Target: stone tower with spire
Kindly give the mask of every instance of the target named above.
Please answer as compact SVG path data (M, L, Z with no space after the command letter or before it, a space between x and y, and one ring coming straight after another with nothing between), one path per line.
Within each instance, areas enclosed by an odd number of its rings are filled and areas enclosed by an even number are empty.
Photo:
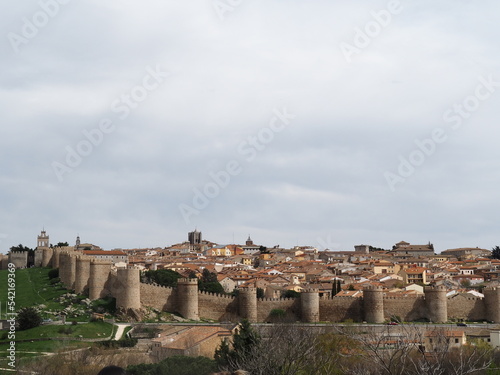
M249 234L247 241L246 239L246 246L250 246L254 245L254 244Z
M37 244L35 252L35 256L34 263L35 267L45 267L49 266L51 261L53 251L50 247L49 237L43 227L40 235L37 236Z

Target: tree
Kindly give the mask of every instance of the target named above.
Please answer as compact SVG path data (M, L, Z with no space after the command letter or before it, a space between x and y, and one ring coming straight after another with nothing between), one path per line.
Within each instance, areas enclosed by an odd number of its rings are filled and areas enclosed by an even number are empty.
M224 289L217 279L217 275L215 272L211 272L205 267L202 272L202 277L198 281L198 290L218 294L225 294Z
M225 294L225 291L221 284L218 282L211 282L207 283L203 283L202 286L202 287L199 288L200 290L205 292L217 294Z
M17 245L19 246L14 246L10 247L10 250L13 251L26 251L33 250L21 244Z
M48 272L48 276L50 280L55 279L59 277L59 268L54 268L56 269L52 269Z
M332 296L334 296L340 292L342 291L341 282L340 280L334 280L332 287Z
M227 341L228 340L223 340L219 346L216 349L214 354L214 358L220 370L221 369L228 369L230 365L230 356L231 350Z
M282 298L298 298L300 297L300 293L293 290L287 290L282 294Z
M173 287L177 286L177 280L182 277L180 274L174 271L166 269L162 269L154 271L150 270L145 272L143 278L145 282L150 283L154 282L162 286Z
M343 373L350 374L425 375L429 374L436 375L452 374L456 375L477 374L489 367L492 362L491 349L488 345L463 345L459 347L452 347L451 342L446 330L441 328L426 332L426 329L415 325L401 325L397 337L388 325L383 331L376 328L337 328L347 338L357 341L357 349L353 352L346 352L345 358L350 357L352 362L341 362ZM432 347L423 346L426 342L425 337L432 337L432 342L428 341Z
M260 246L259 250L260 252L260 254L268 254L270 253L267 247L263 246Z
M237 358L241 359L246 358L253 349L255 347L260 343L260 337L256 331L252 328L250 322L245 318L240 324L237 332L233 338L233 349Z
M69 246L68 243L69 242L58 242L56 246L59 247L65 247Z
M21 331L40 326L43 320L39 312L35 308L31 307L26 307L20 310L19 310L17 318L19 325L19 330Z
M465 288L469 288L471 285L471 281L468 279L461 279L460 281L460 285Z
M204 283L217 282L217 275L215 272L211 272L206 268L204 268L202 272L202 274L201 281Z
M250 322L245 319L239 324L237 331L233 336L232 349L230 349L228 343L224 340L216 350L215 355L215 359L220 370L225 370L234 371L240 369L244 369L247 363L252 360L255 352L261 341L259 334L252 328Z
M127 372L132 375L190 375L194 374L201 375L208 375L212 373L216 370L216 365L214 360L204 357L173 356L167 358L156 364L145 364L130 366L127 368Z
M247 340L244 346L244 355L240 356L231 355L231 349L227 357L227 366L220 366L220 370L234 371L238 369L249 371L253 375L303 375L307 374L324 375L338 374L333 370L339 367L334 362L335 354L330 351L331 347L326 347L318 339L319 335L313 328L290 324L276 324L263 329L262 336L257 340ZM239 347L237 336L235 334L235 350ZM222 344L219 348L219 353L224 353L225 348Z
M492 248L492 252L491 257L494 259L500 259L500 246L496 246Z

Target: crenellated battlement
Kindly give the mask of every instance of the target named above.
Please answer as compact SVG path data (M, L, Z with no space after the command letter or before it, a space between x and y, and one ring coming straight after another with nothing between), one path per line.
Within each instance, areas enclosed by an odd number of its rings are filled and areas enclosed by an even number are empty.
M178 284L194 285L198 285L198 279L194 278L195 279L187 278L179 278L178 280Z
M373 291L377 291L381 292L383 291L383 287L378 285L365 285L367 286L363 286L363 291L367 291L368 292Z
M424 300L426 296L422 295L406 295L401 297L397 297L385 295L383 297L384 300L393 300L412 299L420 299Z
M112 262L107 260L102 259L92 258L91 262L92 264L101 265L112 265Z
M309 289L305 289L301 292L304 293L319 293L319 289L315 288L311 288Z
M199 295L208 296L218 298L231 299L235 299L235 297L231 295L227 294L223 294L210 292L204 291L198 291Z

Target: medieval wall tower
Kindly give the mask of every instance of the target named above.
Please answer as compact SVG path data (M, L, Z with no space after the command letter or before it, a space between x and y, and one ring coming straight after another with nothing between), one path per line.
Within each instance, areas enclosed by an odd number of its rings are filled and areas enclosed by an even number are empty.
M68 274L68 285L69 289L74 289L75 285L76 275L76 254L68 253L69 257L68 258L68 269L69 267Z
M319 322L319 289L308 289L301 293L300 297L301 307L301 316L303 322L312 323Z
M198 297L198 279L179 278L177 286L177 302L178 311L184 318L192 320L199 320Z
M365 321L369 323L384 323L384 311L383 294L382 287L378 286L368 286L363 289L363 304L365 315Z
M60 268L60 255L62 251L62 249L58 247L56 247L53 252L51 263L52 268Z
M80 294L87 294L89 288L90 270L90 266L91 258L87 256L83 255L76 255L76 270L75 281L74 285L75 293Z
M106 297L109 293L108 284L108 280L110 276L112 263L108 261L93 259L90 263L89 293L89 299L94 300Z
M43 249L42 258L42 262L41 266L44 267L49 267L51 266L53 262L52 262L54 251L52 248L46 248L48 249ZM35 261L36 259L36 252L35 254Z
M425 293L426 305L428 313L428 318L431 322L436 323L446 323L448 319L447 307L447 303L446 288L442 286L435 287L425 287Z
M248 288L244 288L239 291L238 300L239 309L239 313L242 318L246 319L250 322L257 322L258 311L257 310L257 289L250 287Z
M43 228L40 235L37 236L37 245L35 251L34 267L47 267L51 261L53 250L50 248L49 237Z
M487 321L500 322L500 288L485 288L484 291L485 301L486 317Z
M9 263L15 264L15 268L26 268L28 264L28 252L26 251L10 251L9 256Z
M59 253L59 275L61 283L67 287L68 287L70 277L68 273L69 271L69 253L65 251L63 251Z
M117 270L117 275L116 280L113 286L113 293L116 298L116 307L126 309L141 309L140 296L140 270L136 268L122 268Z

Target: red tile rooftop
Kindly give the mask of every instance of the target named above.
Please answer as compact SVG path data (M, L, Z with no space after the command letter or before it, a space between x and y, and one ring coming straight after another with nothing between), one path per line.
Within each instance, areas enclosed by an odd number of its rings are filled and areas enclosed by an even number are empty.
M122 251L114 250L108 250L110 251L102 250L83 250L83 253L86 255L109 255L126 256L127 254Z

